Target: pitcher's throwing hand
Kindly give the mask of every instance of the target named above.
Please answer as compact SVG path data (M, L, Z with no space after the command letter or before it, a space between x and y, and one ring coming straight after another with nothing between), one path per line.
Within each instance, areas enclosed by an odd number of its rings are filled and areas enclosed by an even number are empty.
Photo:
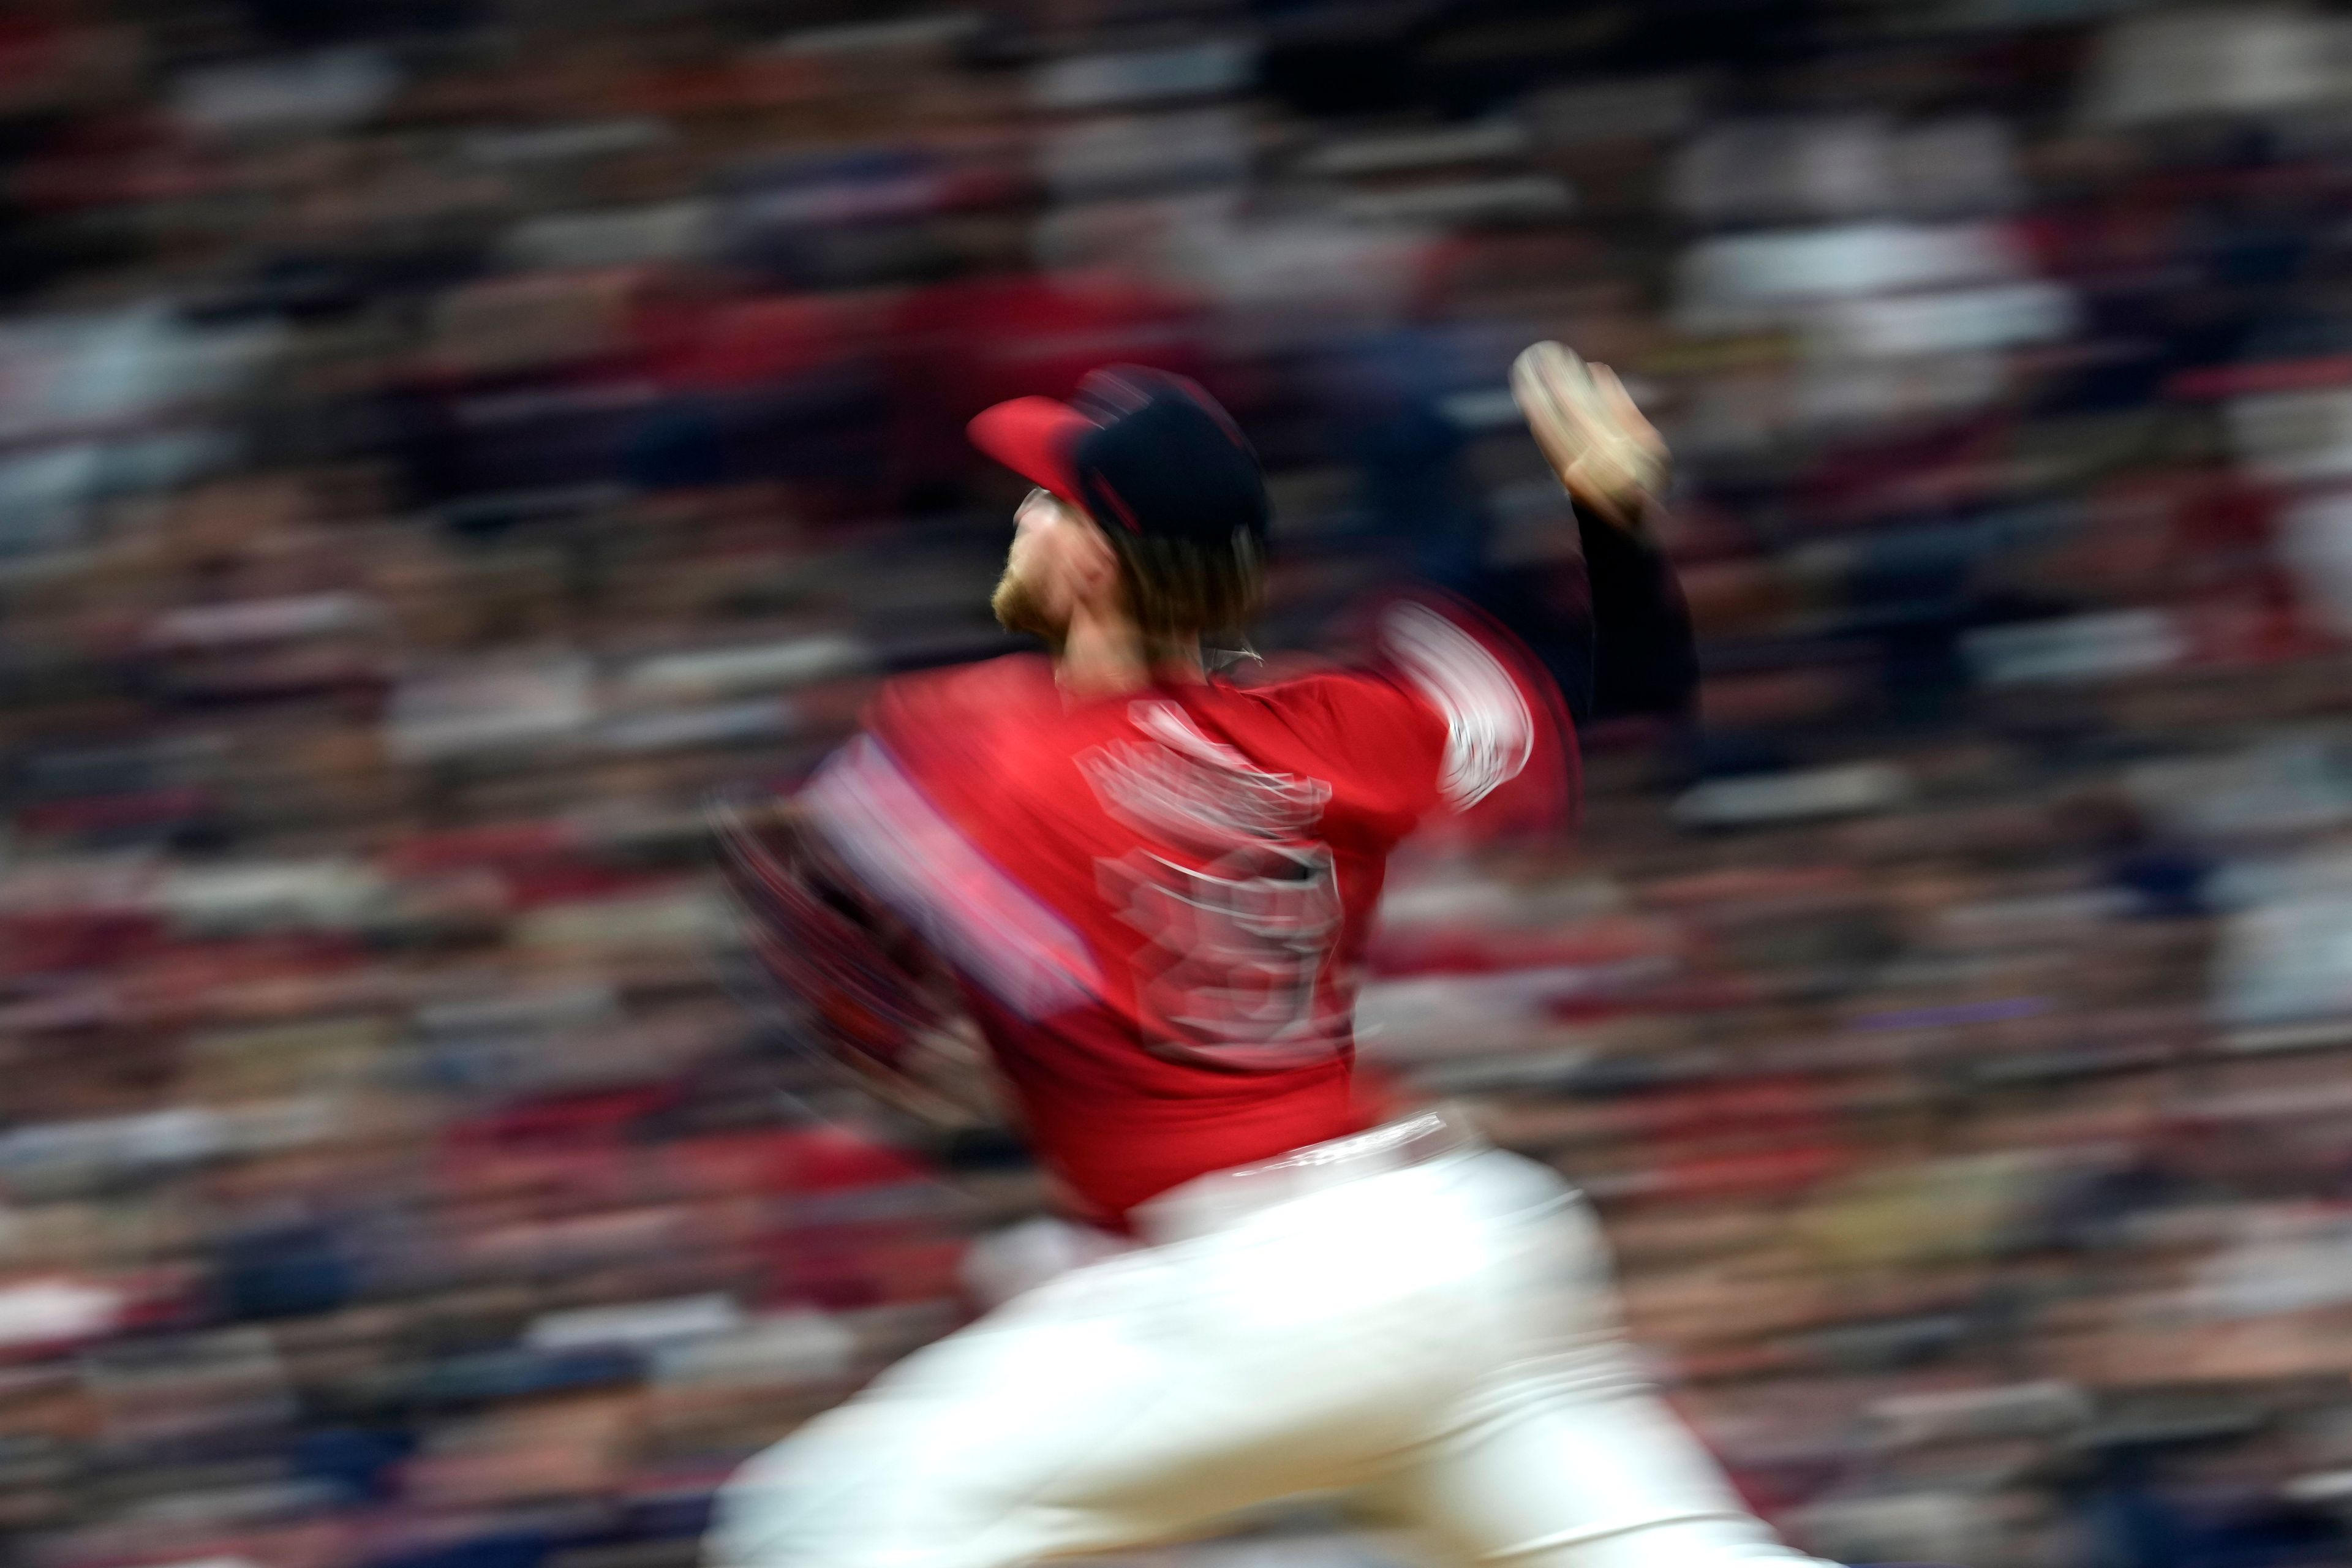
M1612 368L1584 361L1559 343L1547 341L1531 345L1518 355L1512 371L1513 396L1558 477L1578 502L1622 527L1636 524L1645 502L1664 492L1668 473L1667 448L1655 429L1634 404Z

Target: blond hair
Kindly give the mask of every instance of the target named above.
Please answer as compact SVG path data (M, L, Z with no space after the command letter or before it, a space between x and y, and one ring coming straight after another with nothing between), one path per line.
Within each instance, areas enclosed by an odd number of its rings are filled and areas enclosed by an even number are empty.
M1265 566L1262 546L1249 530L1236 529L1224 547L1162 537L1140 537L1111 529L1103 530L1119 563L1128 608L1153 658L1187 653L1204 637L1239 633L1253 619L1264 597Z

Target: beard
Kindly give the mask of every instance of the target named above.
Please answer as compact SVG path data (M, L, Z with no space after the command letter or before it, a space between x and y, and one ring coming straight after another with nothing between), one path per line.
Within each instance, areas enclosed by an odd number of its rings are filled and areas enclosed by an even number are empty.
M1049 647L1058 652L1066 637L1067 623L1055 621L1030 585L1009 563L992 595L991 607L998 622L1008 631L1034 636L1045 641Z

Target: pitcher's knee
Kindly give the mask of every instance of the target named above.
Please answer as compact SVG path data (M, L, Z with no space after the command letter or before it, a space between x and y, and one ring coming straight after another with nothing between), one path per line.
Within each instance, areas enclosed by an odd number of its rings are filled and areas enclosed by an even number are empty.
M876 1434L821 1418L802 1432L753 1458L720 1488L705 1544L703 1568L989 1568L986 1553L975 1554L976 1541L993 1521L984 1510L974 1509L952 1478L925 1471L915 1442L865 1442Z
M817 1489L794 1462L793 1444L787 1440L747 1461L722 1487L717 1496L703 1550L703 1568L785 1568L816 1560L817 1543L835 1524ZM826 1568L847 1568L846 1564L829 1561Z
M1554 1539L1528 1542L1517 1550L1488 1554L1496 1568L1509 1563L1513 1568L1838 1568L1811 1558L1780 1541L1761 1521L1747 1515L1727 1512L1569 1531Z

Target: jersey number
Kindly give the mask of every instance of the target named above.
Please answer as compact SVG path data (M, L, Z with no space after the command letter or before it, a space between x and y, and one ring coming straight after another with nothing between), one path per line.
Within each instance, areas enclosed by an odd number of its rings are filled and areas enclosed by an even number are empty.
M1252 846L1197 870L1139 849L1098 864L1103 892L1125 921L1148 939L1136 964L1139 1011L1157 1047L1173 1055L1234 1068L1263 1070L1297 1066L1329 1057L1346 1038L1346 1008L1323 983L1340 926L1341 904L1328 851L1317 844Z

